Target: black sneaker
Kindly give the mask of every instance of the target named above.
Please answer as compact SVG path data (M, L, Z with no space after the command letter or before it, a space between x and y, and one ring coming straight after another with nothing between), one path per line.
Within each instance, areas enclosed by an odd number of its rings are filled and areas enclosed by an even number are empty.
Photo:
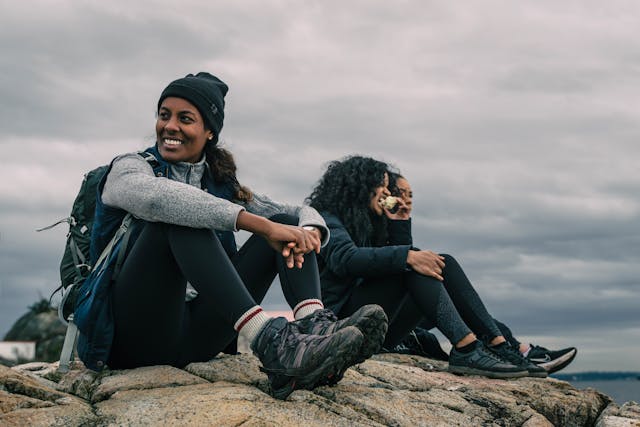
M408 333L406 337L397 345L389 350L385 351L394 353L416 355L430 358L438 360L447 361L449 357L447 353L442 349L438 340L435 335L420 327L416 327L415 329Z
M521 366L517 366L503 360L485 347L480 341L476 341L476 347L471 351L467 353L463 353L454 348L450 351L448 371L455 374L462 375L479 375L491 378L503 379L524 377L528 375L528 371Z
M528 376L532 377L545 378L548 376L546 369L533 363L522 355L519 350L510 345L507 341L496 346L488 346L489 350L496 354L501 358L515 365L527 370Z
M535 364L547 370L549 374L556 372L564 368L571 363L577 354L577 349L574 347L565 348L560 350L553 351L543 347L530 344L531 348L526 358Z
M269 319L251 344L252 351L259 358L263 365L260 369L267 374L269 382L269 392L273 397L283 400L296 389L305 389L310 390L323 383L333 376L347 369L354 353L361 348L364 339L362 334L357 328L348 326L332 334L323 336L315 335L301 334L297 327L282 317Z
M297 326L299 332L304 334L321 335L331 334L350 326L353 326L359 329L364 337L363 343L360 349L352 355L351 359L346 367L328 380L326 384L333 385L340 381L348 367L364 361L380 350L384 341L388 327L388 319L383 309L379 305L370 304L362 307L348 317L340 320L337 317L331 310L327 309L318 310L307 316L291 323Z

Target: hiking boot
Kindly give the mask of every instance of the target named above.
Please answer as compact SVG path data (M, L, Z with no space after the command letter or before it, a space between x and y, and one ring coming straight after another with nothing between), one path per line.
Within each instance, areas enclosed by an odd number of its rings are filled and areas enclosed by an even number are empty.
M278 399L285 400L295 389L305 389L310 390L323 383L332 377L348 368L354 353L360 351L364 338L361 332L355 327L347 326L332 334L323 336L317 335L302 334L294 324L289 322L284 317L279 317L268 320L251 344L252 351L260 360L262 364L261 370L267 374L269 382L269 394Z
M543 347L530 344L530 350L526 358L530 361L546 370L550 374L558 371L564 368L572 362L577 353L577 349L574 347L565 348L560 350L553 351Z
M523 367L514 365L504 360L486 348L480 341L476 341L476 345L474 349L466 354L459 351L454 347L450 353L448 371L455 374L462 375L479 375L491 378L503 379L524 377L528 375L528 371Z
M537 365L526 358L520 353L520 351L507 342L505 342L495 346L489 346L488 349L506 361L527 370L529 378L530 377L546 378L548 375L546 369Z
M364 342L359 357L359 363L367 359L371 356L379 351L383 344L388 326L388 319L383 309L379 305L371 304L362 307L355 312L350 316L340 320L337 317L331 310L327 309L318 310L307 316L291 323L296 325L301 333L317 335L325 335L333 333L347 326L354 326L358 328L364 336Z
M360 308L350 316L340 320L330 309L324 309L318 310L307 316L291 323L298 328L299 332L304 334L323 335L331 334L350 326L355 327L360 330L364 338L362 345L359 350L353 353L351 359L345 369L328 379L325 384L333 385L340 381L349 366L363 362L374 354L380 351L385 338L388 326L387 316L382 308L378 305L370 304Z

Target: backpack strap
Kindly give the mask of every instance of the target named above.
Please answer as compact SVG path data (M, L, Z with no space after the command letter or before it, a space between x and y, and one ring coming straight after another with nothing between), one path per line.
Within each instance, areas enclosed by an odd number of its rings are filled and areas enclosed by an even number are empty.
M51 229L64 222L68 223L71 227L75 225L75 220L73 216L69 216L69 217L64 218L48 226L34 230L37 232L39 232Z
M62 289L61 300L58 305L57 311L59 319L65 324L68 324L69 319L65 317L64 311L67 300L74 291L77 290L76 287L79 286L79 283L73 283L66 287L68 288L63 289L63 284L54 291L50 297L49 301L50 305L53 296L58 290ZM74 314L72 313L68 316L70 317Z
M82 278L83 276L81 268L86 268L88 272L91 270L91 266L88 263L85 256L79 248L73 236L70 236L69 243L74 264L78 278Z
M133 220L133 216L131 214L127 214L123 220L121 227L119 231L123 230L121 240L122 238L122 242L118 254L116 262L112 276L112 280L115 281L119 274L123 263L125 258L125 254L127 250L129 239L131 235L131 224Z
M155 146L153 146L142 152L137 153L146 160L151 166L156 177L161 177L170 178L170 172L168 163L162 161L160 155Z
M160 162L157 159L152 153L146 151L145 151L138 152L138 156L139 155L148 162L151 167L155 170L156 168L160 166Z
M101 265L106 258L108 258L116 245L123 237L127 232L132 221L133 217L129 212L122 221L120 226L108 244L102 252L99 257L95 264L95 266Z
M78 330L73 320L73 314L71 314L68 319L67 328L60 357L58 372L65 373L69 371L71 362L76 345L78 334Z
M122 241L112 276L112 280L115 281L119 274L123 263L131 234L131 224L134 218L131 214L127 214L123 220L120 228L118 232L121 233L121 239ZM154 170L161 165L153 154L145 151L142 152L138 152L139 155L145 159Z

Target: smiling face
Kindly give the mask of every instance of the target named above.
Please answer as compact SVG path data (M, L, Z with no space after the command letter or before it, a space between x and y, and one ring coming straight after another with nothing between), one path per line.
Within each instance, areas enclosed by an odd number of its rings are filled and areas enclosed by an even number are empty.
M380 216L384 214L384 210L380 203L383 200L388 196L390 196L390 193L387 187L388 187L389 181L388 175L385 171L384 176L382 183L379 186L375 187L373 191L374 193L370 201L370 208L376 215Z
M187 162L194 163L199 161L202 157L205 144L214 135L211 131L206 129L201 115L196 107L187 100L176 97L167 97L163 101L158 111L156 126L156 133L158 149L163 158L170 162Z

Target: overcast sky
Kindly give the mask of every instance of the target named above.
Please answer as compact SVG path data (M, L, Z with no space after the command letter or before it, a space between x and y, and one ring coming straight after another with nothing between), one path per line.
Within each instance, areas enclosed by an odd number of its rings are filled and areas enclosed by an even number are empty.
M580 354L568 370L640 370L640 173L640 3L633 1L337 1L190 1L170 2L130 1L0 1L0 151L0 339L29 305L58 286L58 266L65 240L66 226L42 233L33 231L68 215L84 173L119 154L152 145L157 96L172 79L203 70L217 75L230 85L222 140L237 158L240 182L280 200L301 203L330 160L360 152L395 164L410 181L414 190L414 241L419 247L456 255L494 316L511 325L519 337L547 347L578 346ZM265 306L273 310L286 307L277 293L270 293Z

